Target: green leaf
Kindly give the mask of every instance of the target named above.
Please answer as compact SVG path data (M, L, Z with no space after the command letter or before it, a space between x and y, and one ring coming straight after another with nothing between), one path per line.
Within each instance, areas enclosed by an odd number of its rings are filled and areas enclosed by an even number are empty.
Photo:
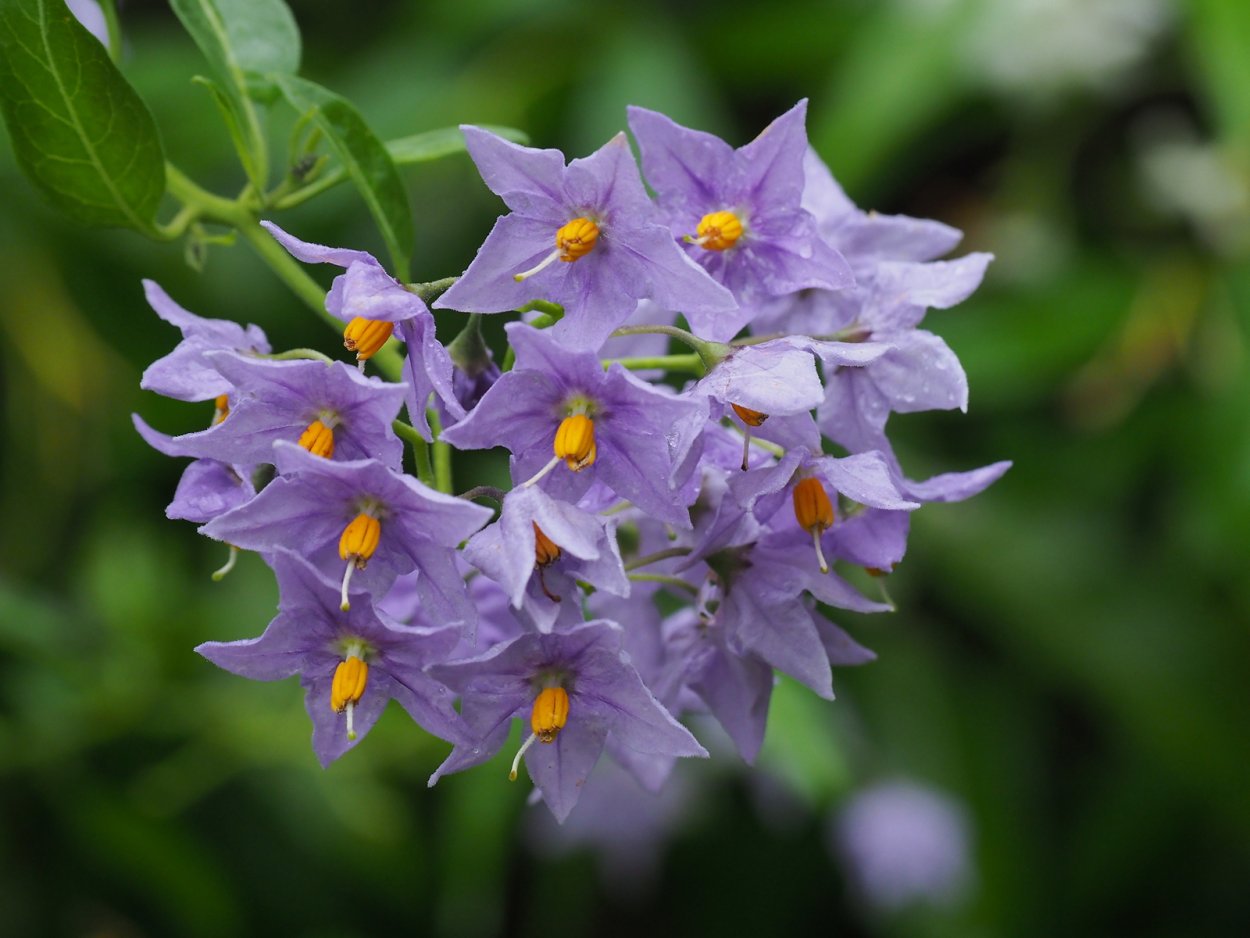
M284 0L171 0L172 7L219 77L245 92L250 78L253 82L270 74L294 74L299 68L301 47L300 36L294 19Z
M290 10L282 0L171 0L171 6L207 60L221 86L220 90L233 117L232 130L245 169L256 190L263 191L267 180L268 166L267 141L252 99L267 101L273 96L273 85L265 76L272 74L292 75L298 70L300 57L300 35ZM240 134L244 144L239 147Z
M431 161L465 151L464 136L458 127L448 127L416 134L386 142L386 147L395 163L401 165ZM524 145L529 143L528 134L513 128L490 125L478 125L483 129L516 143Z
M1250 5L1226 0L1195 0L1190 4L1189 39L1192 50L1192 59L1210 102L1210 106L1225 140L1250 151L1250 96L1245 92L1250 85L1250 57L1247 53L1247 44L1250 40Z
M409 261L414 245L414 233L405 187L387 148L372 131L352 104L340 96L310 81L291 76L273 76L275 82L289 102L299 111L310 116L322 130L375 219L392 259L392 272L401 280L409 280Z
M112 63L105 47L81 26L60 0L0 0L0 105L22 171L64 212L86 224L128 227L152 233L153 218L165 189L165 157L153 118L141 98Z

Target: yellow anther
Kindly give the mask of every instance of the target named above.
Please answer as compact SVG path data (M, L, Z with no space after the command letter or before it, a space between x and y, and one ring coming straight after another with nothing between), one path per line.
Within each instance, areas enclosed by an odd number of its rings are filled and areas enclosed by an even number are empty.
M526 751L537 741L547 744L553 743L559 732L566 724L569 711L569 696L562 686L544 688L538 695L533 705L531 717L532 734L526 739L514 758L509 775L509 781L516 781L518 767Z
M822 533L834 524L834 511L832 503L824 487L818 479L808 476L797 483L793 492L793 498L795 514L800 526L811 533L818 564L822 573L827 573L829 568L824 556L820 538Z
M221 394L215 400L215 410L212 422L212 425L217 425L226 419L229 414L229 399L227 394Z
M577 413L564 418L558 427L554 440L553 448L556 458L564 459L570 471L578 471L594 463L596 456L596 449L593 420L585 414Z
M344 346L347 350L357 352L357 361L366 361L380 350L393 333L394 323L357 317L347 324L343 334Z
M568 694L563 687L556 686L543 689L534 702L531 718L532 731L540 742L548 744L553 743L559 732L566 724L570 707Z
M745 407L735 403L731 403L731 407L743 422L746 425L750 427L759 427L768 419L769 415L765 413L759 412Z
M801 479L796 485L793 492L794 509L799 525L807 531L824 531L834 524L834 510L830 499L819 479L812 477Z
M556 261L573 262L588 254L594 247L600 234L600 229L594 221L586 217L579 217L568 222L557 230L555 236L555 249L544 257L535 265L527 270L514 275L514 281L521 282L540 272Z
M298 441L299 445L315 455L330 459L334 451L334 441L333 430L319 419L311 422Z
M536 563L540 566L546 566L558 560L561 554L561 548L548 537L537 524L532 522L535 535L535 543Z
M589 218L579 217L562 226L556 233L556 247L560 251L559 260L566 262L572 262L586 255L594 248L600 233L598 225Z
M368 675L368 665L364 660L350 653L337 667L333 676L331 692L331 707L336 712L342 713L349 704L355 704L360 700L366 687Z
M731 211L719 211L705 215L698 224L695 237L690 240L708 250L723 251L733 247L743 234L744 230L741 220Z
M346 526L340 538L339 551L341 559L345 561L354 561L357 567L363 569L376 550L380 539L380 522L374 517L365 513L360 513Z

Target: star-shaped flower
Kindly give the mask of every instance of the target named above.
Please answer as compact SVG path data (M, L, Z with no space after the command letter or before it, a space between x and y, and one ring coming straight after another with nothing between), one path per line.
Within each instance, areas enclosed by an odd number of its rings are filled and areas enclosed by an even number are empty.
M681 397L643 382L616 364L605 373L595 354L571 352L557 344L550 335L520 323L509 323L506 330L516 354L516 365L492 386L468 417L442 434L455 447L473 449L504 445L514 454L512 477L528 480L547 469L544 487L563 500L576 503L596 479L646 512L678 524L686 524L685 505L676 489L689 473L688 457L707 421L706 398Z
M325 573L334 572L341 580L342 599L347 600L349 583L355 578L378 596L400 575L415 569L420 573L415 585L427 618L440 624L471 626L477 619L465 593L464 578L455 567L455 548L490 519L490 509L438 492L374 460L334 461L322 459L289 442L274 445L274 459L280 475L248 503L211 521L201 529L203 534L242 548L265 551L281 548L296 550Z
M592 155L565 165L561 152L521 147L478 128L464 126L465 142L487 185L503 199L512 213L500 218L463 276L434 305L469 312L497 312L516 309L538 298L563 305L565 314L552 331L558 341L572 349L594 350L633 312L640 298L650 298L663 307L712 316L737 307L731 294L712 280L674 244L644 188L625 137L620 133Z
M233 464L256 464L272 462L272 445L279 440L298 442L315 455L345 459L374 458L396 468L402 461L402 445L390 427L403 401L406 385L389 383L364 376L340 362L328 364L311 360L274 361L251 359L228 352L210 352L205 356L232 387L230 412L223 420L206 430L165 439L165 453L214 459Z
M627 747L646 753L706 757L707 751L658 702L621 651L622 632L616 624L597 619L561 633L523 635L474 659L431 666L430 675L462 694L462 716L478 737L473 743L459 745L429 780L432 786L441 776L477 765L491 758L505 744L513 717L529 718L534 733L522 751L530 775L557 821L567 817L610 735Z
M350 613L339 609L338 588L297 555L279 548L271 558L280 589L279 613L259 638L232 642L206 642L195 649L204 657L234 674L257 680L277 680L300 673L307 710L314 724L313 747L323 767L338 758L370 730L391 698L396 699L420 726L437 737L460 744L470 737L445 688L425 672L428 665L444 659L458 641L455 629L430 630L399 625L376 611L367 593L353 593Z
M735 313L708 314L698 310L684 310L696 333L714 341L727 341L752 319L760 302L807 288L842 289L854 283L847 261L821 237L813 216L801 205L804 185L803 157L807 150L804 100L771 123L754 141L736 150L715 136L678 125L663 114L638 107L629 107L629 126L641 148L643 172L667 217L672 234L686 243L689 255L732 291L741 308Z

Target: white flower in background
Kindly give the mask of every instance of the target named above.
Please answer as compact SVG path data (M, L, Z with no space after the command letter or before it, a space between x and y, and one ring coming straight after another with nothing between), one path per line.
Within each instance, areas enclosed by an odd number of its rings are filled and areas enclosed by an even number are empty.
M1237 254L1250 247L1250 181L1238 169L1239 163L1213 142L1201 139L1188 117L1180 113L1153 113L1144 118L1134 130L1138 179L1147 197L1158 211L1184 219L1213 247L1227 254Z
M1145 57L1153 41L1172 22L1173 10L1170 0L982 0L967 34L966 60L981 79L1009 94L1044 99L1069 89L1105 90Z

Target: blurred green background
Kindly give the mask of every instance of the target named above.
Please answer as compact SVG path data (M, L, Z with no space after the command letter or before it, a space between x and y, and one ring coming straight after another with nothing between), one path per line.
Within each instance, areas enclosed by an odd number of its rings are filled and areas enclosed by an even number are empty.
M329 2L293 2L305 43L303 74L352 98L383 139L468 121L518 126L537 144L584 155L624 125L625 104L645 105L740 144L799 97L810 97L810 138L858 205L940 219L967 231L963 248L997 254L984 288L963 306L927 319L963 359L971 385L970 413L896 416L890 425L913 477L1011 458L1015 469L977 500L918 513L908 559L889 580L898 614L839 619L881 656L867 667L835 673L836 703L780 683L760 766L747 770L721 745L709 764L681 766L672 791L625 834L611 831L627 799L582 804L561 841L499 763L424 788L445 750L392 708L365 744L325 772L316 766L297 682L253 684L220 672L190 651L199 641L255 636L272 615L277 589L257 557L214 584L221 548L162 515L183 466L148 449L130 428L132 410L168 432L202 427L208 413L138 391L139 373L177 339L144 305L139 279L150 276L197 314L260 323L277 346L335 347L337 341L244 246L212 248L203 274L185 265L180 247L72 224L43 203L0 147L0 382L0 935L480 935L791 934L983 936L1250 935L1250 577L1244 573L1250 536L1250 6L1239 0L897 0L850 2ZM959 895L898 910L875 907L832 842L838 812L862 786L900 777L935 788L964 812L972 872ZM244 181L208 96L189 81L206 66L163 3L123 4L124 72L153 109L169 158L208 189L232 195ZM462 270L499 208L462 155L405 171L418 236L413 275L429 280ZM342 187L277 219L301 238L383 251L355 193Z

